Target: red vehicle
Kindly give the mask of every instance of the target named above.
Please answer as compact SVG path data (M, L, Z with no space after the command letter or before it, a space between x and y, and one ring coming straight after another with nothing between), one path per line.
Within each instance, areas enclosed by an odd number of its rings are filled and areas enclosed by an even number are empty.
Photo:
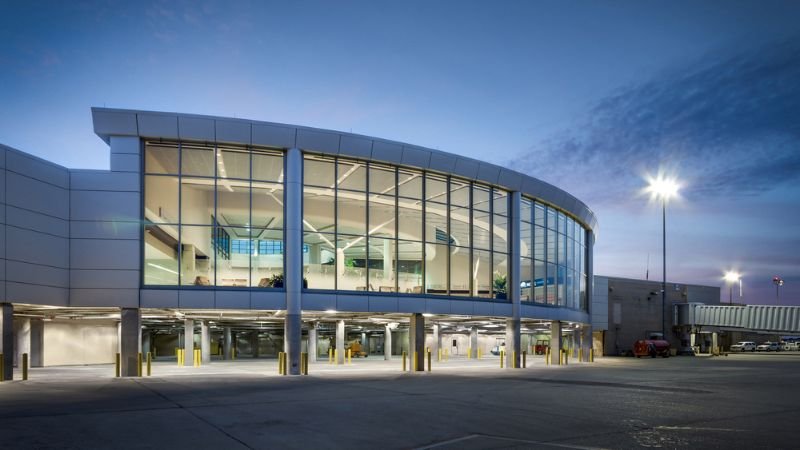
M534 353L537 355L544 355L546 352L550 345L550 341L548 340L537 340L535 345L534 348Z
M670 356L670 345L668 341L664 340L659 340L651 339L649 340L639 340L635 342L633 350L634 355L638 358L645 356L649 356L653 358L657 356L661 356L665 358Z

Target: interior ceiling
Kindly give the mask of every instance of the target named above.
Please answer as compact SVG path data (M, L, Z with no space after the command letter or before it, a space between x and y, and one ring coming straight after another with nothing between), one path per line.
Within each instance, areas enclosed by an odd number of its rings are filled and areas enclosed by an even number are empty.
M141 308L142 324L145 328L167 332L182 329L185 319L203 320L208 321L212 329L230 327L235 330L249 330L282 331L285 318L285 310L273 310L163 309ZM323 311L303 311L303 320L307 328L313 322L317 322L318 329L323 333L334 330L337 321L344 320L349 331L379 332L383 333L387 324L394 329L408 329L409 313L366 313ZM119 321L119 308L91 308L57 307L44 305L14 304L14 313L17 317L40 318L47 320L106 320ZM429 331L434 324L439 324L441 333L468 333L472 327L477 327L480 333L504 335L507 317L471 316L424 314L426 327ZM524 333L549 333L549 320L523 319L520 330ZM563 323L562 330L567 331L579 328L581 324Z

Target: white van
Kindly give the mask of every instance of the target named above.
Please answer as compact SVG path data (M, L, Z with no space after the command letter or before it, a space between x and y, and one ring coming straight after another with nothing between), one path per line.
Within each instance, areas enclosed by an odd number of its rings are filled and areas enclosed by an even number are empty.
M756 350L757 344L751 341L741 341L731 346L730 349L731 352L743 352L748 351L753 352Z

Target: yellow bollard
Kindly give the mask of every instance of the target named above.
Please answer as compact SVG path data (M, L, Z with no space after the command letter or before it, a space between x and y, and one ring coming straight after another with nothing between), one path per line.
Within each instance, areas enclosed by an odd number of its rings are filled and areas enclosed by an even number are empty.
M115 377L120 377L120 364L121 360L120 353L116 353L115 358Z
M333 349L331 348L330 347L328 352L329 360L329 364L333 364Z
M231 349L231 360L235 360L236 358L236 349L237 348L233 347Z
M502 349L500 352L500 368L504 368L504 352Z
M578 351L578 359L581 363L583 360L583 347L580 347Z
M477 359L481 359L482 358L482 354L481 349L479 346L477 349Z
M351 364L352 362L352 351L351 349L347 349L347 354L348 364Z
M278 362L277 366L278 370L278 374L281 375L283 374L283 352L279 352L278 355Z
M22 380L28 380L28 354L23 352L22 357Z
M142 353L140 352L138 353L137 354L137 377L141 377L142 375Z
M147 357L146 355L147 361L146 359L147 369L147 375L148 377L151 376L152 355L152 353L151 352L147 352Z
M432 356L430 349L428 349L427 354L427 362L428 366L427 369L429 373L431 370L431 354Z
M414 351L413 356L413 371L416 372L418 368L418 352L416 351Z
M338 358L338 349L334 349L334 360L336 365L338 365L340 364Z
M404 350L402 353L402 371L405 372L406 370L406 353Z
M467 353L468 359L471 359L472 357L472 348L470 347L467 348Z
M527 351L523 351L522 356L522 368L526 368L526 363Z

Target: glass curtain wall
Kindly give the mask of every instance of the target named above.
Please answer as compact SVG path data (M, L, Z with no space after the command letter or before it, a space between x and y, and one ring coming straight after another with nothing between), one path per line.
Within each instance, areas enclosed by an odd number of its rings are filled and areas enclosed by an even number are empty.
M144 262L143 273L145 285L178 286L283 287L283 154L277 151L252 147L181 142L146 142L144 160Z
M309 289L330 289L373 292L492 297L505 298L505 284L508 268L508 193L460 179L382 164L307 154L304 158L304 244L307 251L304 255L304 270Z
M522 300L583 310L587 310L586 283L586 231L578 222L555 209L529 199L523 199L521 207L521 266L522 278L521 282Z

